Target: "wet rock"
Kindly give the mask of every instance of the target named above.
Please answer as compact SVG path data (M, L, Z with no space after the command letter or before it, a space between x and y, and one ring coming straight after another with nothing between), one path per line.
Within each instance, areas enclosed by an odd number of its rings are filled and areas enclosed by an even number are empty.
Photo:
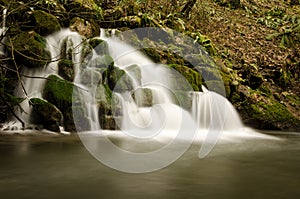
M153 101L152 90L149 88L137 88L132 94L132 96L136 103L139 107L149 107L153 105Z
M60 110L57 107L50 103L44 100L37 98L33 98L29 100L33 108L33 111L31 115L31 119L32 123L37 124L41 124L47 129L56 132L60 132L59 124L61 123L62 119L62 114Z
M43 93L43 98L47 100L49 102L54 105L62 112L64 119L64 126L66 131L75 132L76 128L73 121L72 108L72 101L73 91L74 87L72 83L61 78L55 75L50 75L45 85Z
M66 80L73 82L74 78L74 69L73 62L69 60L65 59L63 59L58 62L58 74Z
M174 64L169 65L169 66L179 72L181 76L176 75L174 76L175 78L172 82L174 83L176 90L182 90L184 91L191 90L191 88L196 91L199 91L202 83L202 78L198 72L186 66L182 65Z
M34 27L35 27L34 30L38 33L43 36L48 35L54 32L59 31L61 27L59 23L57 18L53 15L45 12L41 10L37 10L32 13L31 22Z
M32 31L28 32L22 32L18 34L14 37L12 39L13 52L17 62L19 66L20 65L25 65L30 68L31 67L43 67L50 61L51 55L50 57L50 52L46 50L46 40L38 34ZM8 51L11 51L12 47L8 47L11 49Z
M116 92L120 92L129 91L133 89L133 84L131 79L124 70L114 66L113 67L109 66L107 70L104 71L103 76L103 83L107 84L111 90L113 90Z
M109 53L108 46L107 42L99 38L94 38L90 39L88 43L89 43L98 55L108 55Z

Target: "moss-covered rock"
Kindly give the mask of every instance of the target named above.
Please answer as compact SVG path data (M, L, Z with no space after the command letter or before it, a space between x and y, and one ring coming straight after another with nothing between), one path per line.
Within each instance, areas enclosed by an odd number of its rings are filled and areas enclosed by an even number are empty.
M75 132L76 128L73 120L72 107L73 89L74 87L72 83L61 78L55 75L50 75L45 85L43 93L43 98L45 99L49 102L55 105L62 112L64 119L64 126L66 131Z
M118 116L120 111L120 107L114 103L114 106L112 103L112 92L107 84L102 84L100 85L99 85L96 91L96 98L98 106L98 110L99 122L101 128L104 129L109 129L113 130L118 129L117 122L113 119Z
M181 82L180 80L188 82L193 90L198 91L199 91L202 83L202 78L198 72L188 67L183 65L171 64L169 66L179 72L185 79L180 78L176 78L176 80L174 80L174 84L178 84L178 88L183 87L181 86L186 85L186 82ZM178 90L189 90L189 88L182 88Z
M115 90L113 91L120 92L129 91L133 89L133 84L131 79L124 70L114 66L112 67L110 66L104 71L103 76L103 83L107 84L111 90Z
M53 15L45 12L41 10L37 10L32 13L31 22L34 27L34 30L38 33L43 36L50 34L59 30L60 30L61 27L57 18Z
M81 35L87 38L95 37L100 35L100 27L95 22L86 20L78 17L74 17L70 22L70 29L77 32Z
M71 60L63 59L58 62L58 74L66 80L73 82L74 78L74 69L73 62Z
M45 39L38 34L32 31L30 32L22 32L13 37L10 45L9 43L10 53L13 48L13 53L16 61L18 65L25 65L30 68L31 67L43 67L50 61L51 57L50 53L46 48L46 43Z
M46 129L57 132L61 132L59 126L61 122L63 117L61 112L57 107L50 103L44 100L37 98L31 98L30 100L31 106L32 104L33 110L31 116L31 122L35 124L42 124Z
M93 68L103 69L112 68L114 67L114 62L113 58L109 55L104 55L102 56L98 56L94 59L91 60L87 63L88 67Z
M109 53L108 45L107 42L99 38L94 38L90 39L88 43L89 43L98 55L108 55Z
M238 92L240 98L238 103L234 103L240 113L245 124L249 125L256 128L263 129L286 130L296 130L300 128L300 121L289 111L285 105L277 100L271 96L268 97L263 95L258 91L253 90L249 87L240 85L238 91Z

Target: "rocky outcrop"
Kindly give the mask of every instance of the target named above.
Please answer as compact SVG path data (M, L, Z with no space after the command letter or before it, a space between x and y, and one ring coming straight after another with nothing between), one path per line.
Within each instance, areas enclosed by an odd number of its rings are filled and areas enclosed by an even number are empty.
M31 97L30 102L33 108L32 111L31 117L31 121L34 125L35 124L43 125L44 128L55 132L60 132L60 128L59 127L62 121L62 117L63 117L61 112L57 107L50 103L42 99L36 98L32 98Z
M66 131L75 132L76 128L73 120L72 109L72 103L73 89L74 87L72 83L61 78L55 75L50 75L46 83L43 93L43 98L47 100L49 102L57 107L62 112L64 120L63 123Z

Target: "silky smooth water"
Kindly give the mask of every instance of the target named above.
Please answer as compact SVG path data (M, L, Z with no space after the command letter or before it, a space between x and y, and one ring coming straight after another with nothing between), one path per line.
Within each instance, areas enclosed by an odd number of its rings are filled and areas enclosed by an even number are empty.
M88 153L78 138L70 136L0 136L0 194L1 198L85 198L117 199L122 198L168 198L172 199L181 198L218 198L222 199L231 198L300 198L300 192L300 155L300 136L291 135L274 139L244 139L233 138L229 141L220 141L211 153L205 158L200 160L197 156L200 144L194 144L180 159L170 166L155 172L144 174L127 174L109 168L101 164ZM145 151L152 147L157 147L161 143L151 142L144 144L116 137L111 141L120 146L126 146L131 150ZM101 143L103 138L96 138Z

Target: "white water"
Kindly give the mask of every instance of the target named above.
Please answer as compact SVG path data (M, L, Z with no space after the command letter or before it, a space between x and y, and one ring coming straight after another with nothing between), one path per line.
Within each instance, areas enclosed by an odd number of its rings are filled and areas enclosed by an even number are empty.
M7 10L6 7L3 11L2 27L0 29L0 39L1 37L0 46L0 55L5 55L4 48L4 44L3 44L5 41L5 34L7 29L6 24Z

